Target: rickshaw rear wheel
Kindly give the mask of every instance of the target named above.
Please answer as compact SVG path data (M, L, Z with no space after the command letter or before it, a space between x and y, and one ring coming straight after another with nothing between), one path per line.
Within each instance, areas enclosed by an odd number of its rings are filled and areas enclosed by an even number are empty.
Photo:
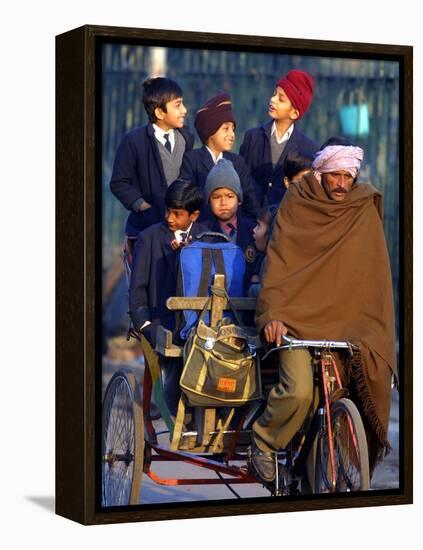
M140 389L133 373L129 372L117 371L108 384L103 402L102 419L102 506L119 506L139 504L144 460L144 425Z

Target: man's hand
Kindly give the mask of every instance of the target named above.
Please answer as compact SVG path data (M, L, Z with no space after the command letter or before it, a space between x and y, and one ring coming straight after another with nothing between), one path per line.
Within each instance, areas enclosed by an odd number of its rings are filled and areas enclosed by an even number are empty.
M267 323L264 328L264 332L265 338L267 343L275 342L277 348L282 344L282 336L287 334L288 330L282 321L274 320Z

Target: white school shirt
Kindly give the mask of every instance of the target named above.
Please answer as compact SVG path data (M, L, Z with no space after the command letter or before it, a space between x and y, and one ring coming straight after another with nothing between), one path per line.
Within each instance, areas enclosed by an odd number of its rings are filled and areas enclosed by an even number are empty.
M158 126L155 124L153 124L153 128L155 133L156 140L157 139L164 147L166 143L166 139L164 137L165 133L169 136L169 140L171 145L171 150L172 152L175 146L175 139L174 130L172 129L166 132Z
M223 152L220 152L217 158L216 158L211 150L206 145L206 148L210 154L215 165L220 159L224 158L223 157Z
M178 230L174 232L175 239L176 239L179 244L182 240L182 236L181 238L182 233L186 233L187 235L187 239L188 239L192 226L192 222L189 227L185 230Z
M275 134L276 140L278 144L282 144L286 141L288 141L291 136L294 129L294 123L292 123L290 127L285 131L283 135L279 138L276 128L276 124L277 123L273 122L271 131L271 135Z

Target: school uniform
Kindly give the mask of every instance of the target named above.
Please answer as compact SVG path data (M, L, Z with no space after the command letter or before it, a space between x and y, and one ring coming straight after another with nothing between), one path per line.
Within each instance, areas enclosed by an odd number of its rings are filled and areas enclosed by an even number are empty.
M203 147L185 152L181 168L180 177L196 183L203 191L209 171L215 166L215 161L207 147ZM255 219L259 208L259 203L256 196L255 187L249 169L244 160L241 156L231 152L223 152L222 157L232 162L235 170L239 175L241 187L243 192L243 203L241 207L243 215L250 217ZM200 220L211 219L212 215L206 200L201 213Z
M261 206L265 204L279 204L286 190L283 181L285 175L283 167L284 162L287 155L290 151L300 151L307 155L314 155L319 148L313 141L300 131L297 124L294 124L288 140L281 146L282 151L276 163L272 163L272 136L273 120L259 127L248 130L245 134L243 142L240 148L240 154L244 159L256 184L256 196Z
M136 242L133 260L129 292L129 314L134 328L138 329L142 328L142 332L154 348L156 344L156 334L159 324L172 332L175 328L175 313L167 309L166 300L171 296L175 296L177 287L177 271L179 250L173 250L170 243L177 237L178 243L181 235L171 231L164 221L149 227L140 233ZM165 401L171 414L176 415L176 411L180 393L179 386L179 378L181 374L181 364L171 359L160 357L160 373ZM198 235L207 229L194 221L187 237L194 240Z
M164 196L168 187L178 176L183 155L187 151L191 150L193 145L193 137L185 128L173 130L173 145L170 151L167 151L165 145L160 142L156 135L155 127L150 123L144 126L136 128L126 134L119 146L116 155L110 185L111 191L130 212L126 225L125 231L128 236L136 238L140 231L162 220L165 212ZM143 200L152 206L140 212L139 207Z
M254 270L256 257L256 251L253 234L253 230L256 224L256 220L243 216L238 212L236 231L230 231L227 227L223 228L226 224L222 225L216 217L203 223L209 231L223 233L243 251L246 264L246 272L244 280L244 289L247 290Z
M151 323L142 330L154 347L156 340L156 331L159 324L172 331L175 327L175 313L167 309L166 304L167 297L176 296L177 264L179 252L172 249L171 243L175 238L175 234L170 230L165 221L145 229L138 236L133 259L129 292L129 312L132 323L137 330L145 323ZM206 230L201 224L193 223L190 230L188 238L195 239L197 235Z

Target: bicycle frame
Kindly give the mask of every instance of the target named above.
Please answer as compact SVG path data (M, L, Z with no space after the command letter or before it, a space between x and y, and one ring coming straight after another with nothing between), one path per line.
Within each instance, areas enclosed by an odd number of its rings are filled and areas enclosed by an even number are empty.
M298 454L294 456L287 456L287 465L292 475L293 480L299 479L305 470L306 462L316 437L320 431L328 429L329 447L329 456L332 475L332 491L336 491L335 460L332 436L332 428L330 407L332 402L335 389L345 392L336 362L330 350L348 350L351 354L355 346L347 341L305 340L299 340L284 336L283 338L286 343L271 350L264 355L263 360L271 353L275 351L309 348L312 352L313 359L316 363L315 368L315 374L319 391L319 403L313 415L310 426L306 433ZM355 448L358 452L358 446L351 423L348 417L349 426ZM331 376L330 370L331 366L335 376ZM280 490L277 484L276 493Z

